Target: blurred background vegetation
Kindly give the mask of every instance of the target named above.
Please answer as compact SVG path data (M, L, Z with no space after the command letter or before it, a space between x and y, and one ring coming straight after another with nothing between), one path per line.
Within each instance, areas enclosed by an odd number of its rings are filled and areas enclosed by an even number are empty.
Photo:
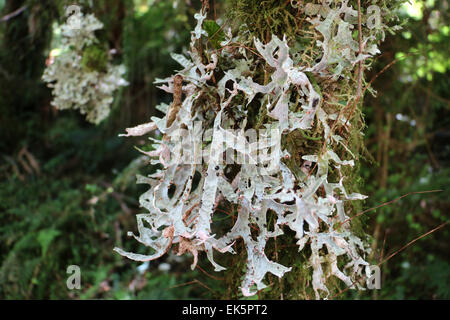
M125 259L111 251L115 245L136 252L145 252L133 241L126 241L126 231L135 229L135 214L140 213L138 197L146 188L135 184L135 174L150 172L151 168L132 146L143 146L144 140L117 138L126 128L145 122L157 112L154 107L161 102L171 102L171 97L153 85L154 79L169 76L178 66L170 57L171 52L181 53L187 50L195 12L201 7L200 0L98 0L94 1L0 0L0 299L183 299L240 298L235 292L231 292L221 274L214 273L207 262L200 260L197 270L190 271L190 258L170 255L146 265ZM450 182L449 69L449 2L445 0L412 0L401 8L400 15L406 22L398 34L389 36L381 46L382 53L367 75L368 80L378 76L373 85L377 96L366 96L364 107L367 128L365 138L368 151L360 166L362 193L370 195L363 208L372 208L412 192L434 190L445 190L441 192L408 195L389 205L383 206L360 217L373 237L374 262L389 256L411 241L449 219L448 186ZM129 86L117 92L111 116L99 126L90 125L75 111L57 111L50 105L51 93L41 79L49 54L56 51L60 42L59 26L66 21L65 7L75 2L82 6L84 13L94 13L106 26L97 36L116 51L115 61L127 65ZM337 299L450 299L449 230L445 227L418 241L382 265L382 289L377 291L345 292ZM66 286L68 265L80 265L82 290L68 290ZM214 15L220 16L226 9L225 1L211 1Z

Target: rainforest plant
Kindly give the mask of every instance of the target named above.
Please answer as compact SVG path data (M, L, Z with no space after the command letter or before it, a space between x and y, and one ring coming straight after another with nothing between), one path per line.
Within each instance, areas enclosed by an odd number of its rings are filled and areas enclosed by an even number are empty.
M126 136L141 136L157 130L163 135L158 139L151 137L154 149L143 153L153 158L152 164L160 166L157 172L147 177L139 176L138 183L148 184L151 188L139 198L141 206L148 212L137 215L138 233L134 238L152 250L149 255L137 254L114 248L121 255L137 261L157 260L173 247L178 255L189 252L195 257L191 268L196 268L199 253L204 251L217 272L225 269L214 260L215 253L242 253L236 243L243 240L246 255L245 274L240 287L244 296L251 296L268 286L263 282L268 272L282 279L295 269L312 285L316 299L329 297L331 288L336 287L335 277L348 287L363 289L363 273L368 265L369 244L366 236L352 219L365 196L357 192L358 173L355 168L362 148L363 123L360 102L367 85L363 75L375 55L379 53L378 44L385 36L386 31L394 32L399 27L387 27L395 17L393 9L399 4L394 1L362 1L337 0L315 1L268 1L234 0L229 20L222 22L207 19L208 7L207 2L196 16L197 24L192 34L188 58L179 54L171 55L183 67L171 77L156 82L167 92L173 94L173 104L158 107L166 116L127 130ZM297 246L298 253L290 261L291 265L284 265L268 257L267 251L273 252L277 240L284 236ZM229 227L216 219L222 207L231 207ZM274 253L275 259L283 260L283 249ZM259 141L252 140L250 132L257 132ZM230 24L230 20L242 22L238 27Z

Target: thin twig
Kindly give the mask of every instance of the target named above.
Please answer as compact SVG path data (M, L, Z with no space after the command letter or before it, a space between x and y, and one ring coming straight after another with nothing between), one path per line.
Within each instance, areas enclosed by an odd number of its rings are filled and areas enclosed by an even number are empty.
M448 221L444 223L435 228L420 236L411 241L407 244L389 256L385 259L378 263L377 266L379 266L386 262L405 249L417 241L426 236L444 227L450 221ZM340 291L330 298L331 299L332 299L338 296L347 291L352 287L355 285L358 280L354 280L351 285L344 289Z
M387 257L387 258L378 263L377 266L379 266L392 258L399 253L404 250L417 241L426 236L442 228L450 222L448 221L445 222L433 229L422 235L409 242L401 248Z
M20 8L7 15L6 15L0 19L0 22L5 22L17 16L27 9L27 6L25 5Z
M194 281L190 281L182 284L172 286L167 289L173 289L179 287L195 284L197 284L203 287L212 292L214 292L214 290L213 290L204 284L200 281L196 279L192 280Z
M236 43L232 43L235 45L227 45L220 48L214 51L220 51L227 48L244 48L251 52L252 53L264 59L264 57L251 48L244 45L243 45Z
M352 217L347 219L342 222L340 222L339 226L340 226L348 222L349 222L355 218L360 216L368 212L375 210L379 208L396 202L403 198L413 194L421 194L430 193L441 192L444 190L430 190L426 191L416 191L410 192L392 200L381 204L375 207L370 208L359 213Z
M384 236L383 243L380 255L379 264L383 260L384 252L386 242L388 233L390 233L390 229L387 229Z
M226 278L221 277L217 277L212 275L207 272L202 268L198 265L196 265L196 269L197 268L206 275L211 278L215 280L222 281L226 280L224 279Z

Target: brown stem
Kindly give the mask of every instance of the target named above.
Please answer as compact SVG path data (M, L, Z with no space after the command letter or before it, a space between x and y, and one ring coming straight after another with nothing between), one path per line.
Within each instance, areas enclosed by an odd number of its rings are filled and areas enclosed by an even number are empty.
M173 102L169 109L167 117L167 122L166 127L168 128L172 125L175 120L178 113L181 107L182 101L182 89L183 77L180 75L176 75L174 78L173 98Z
M362 29L361 6L361 0L358 0L358 25L359 45L359 55L361 55L363 51ZM357 96L359 97L362 93L362 82L363 76L364 62L362 59L359 63L358 82Z

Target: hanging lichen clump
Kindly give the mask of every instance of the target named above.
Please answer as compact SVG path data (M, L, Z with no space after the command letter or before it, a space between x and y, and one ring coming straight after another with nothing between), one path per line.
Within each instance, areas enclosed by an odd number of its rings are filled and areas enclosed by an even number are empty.
M129 84L122 78L126 71L124 65L114 65L110 62L111 58L106 49L102 47L94 32L103 28L103 24L92 14L84 15L80 12L71 16L66 24L61 25L62 43L59 54L51 57L53 59L46 69L42 78L51 87L54 98L51 104L58 109L79 109L81 114L85 114L87 121L97 124L104 120L109 115L115 92L119 87Z
M299 254L307 255L306 269L311 275L311 283L317 299L329 297L328 279L334 276L351 288L360 288L361 271L367 266L368 245L365 238L358 237L351 227L352 203L365 199L363 194L348 192L346 174L359 158L349 139L361 135L362 120L356 116L364 82L361 71L369 66L370 59L379 52L377 43L389 29L384 23L393 17L384 2L359 9L347 1L278 1L280 8L263 11L264 1L243 0L238 2L262 6L261 15L267 16L272 12L286 11L290 16L285 22L289 27L284 36L279 32L285 29L281 22L275 30L267 29L261 34L257 32L260 19L246 21L253 26L240 25L236 30L207 19L206 7L195 16L197 24L191 38L189 58L174 53L172 57L184 67L170 78L157 81L166 92L173 94L174 100L170 106L162 104L157 108L167 115L126 131L128 136L141 136L158 129L163 135L161 140L152 138L154 150L146 153L161 168L149 177L138 176L138 183L150 184L150 189L140 197L140 205L149 212L137 215L139 235L133 235L136 240L153 249L150 255L135 254L116 248L117 253L137 261L149 261L161 257L175 245L175 253L191 252L194 257L192 268L196 266L199 252L204 251L217 272L226 269L214 261L214 252L236 253L234 242L244 240L247 258L245 276L241 285L242 294L250 296L266 287L265 276L270 273L280 278L292 270L292 266L272 261L266 254L268 240L282 238L287 228L294 231ZM218 207L225 203L232 204L237 210L237 217L233 226L219 235L213 232Z

